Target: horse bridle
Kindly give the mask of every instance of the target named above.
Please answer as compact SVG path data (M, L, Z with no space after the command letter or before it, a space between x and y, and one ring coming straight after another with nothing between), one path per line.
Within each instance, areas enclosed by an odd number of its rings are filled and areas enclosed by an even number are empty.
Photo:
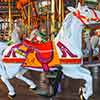
M96 22L100 21L100 19L97 14L95 10L91 8L92 11L94 15L94 18L89 19L91 20L94 21L98 21Z
M85 23L90 21L97 21L97 22L100 21L100 19L96 13L94 9L91 9L94 15L94 17L90 19L83 15L81 15L80 11L78 9L77 12L72 13L74 14L74 16L76 16L86 27L90 27ZM86 20L84 21L84 20ZM85 21L87 21L85 22Z

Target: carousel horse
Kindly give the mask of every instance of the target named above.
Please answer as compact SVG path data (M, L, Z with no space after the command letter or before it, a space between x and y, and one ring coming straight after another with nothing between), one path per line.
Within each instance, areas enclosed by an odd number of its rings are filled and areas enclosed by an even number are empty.
M89 33L87 34L92 34L90 33L94 34L90 37L85 38L82 42L83 44L82 43L83 47L82 49L83 55L84 61L83 59L84 64L88 63L91 64L98 62L99 64L98 60L99 62L100 56L99 58L100 52L100 40L99 33L93 30ZM86 60L87 58L88 60ZM94 26L95 28L95 25ZM90 59L88 59L88 58L89 58ZM88 61L89 62L87 62L87 61Z
M65 75L75 79L82 79L86 81L84 88L82 88L82 91L84 100L87 100L92 94L93 93L92 88L92 77L89 71L81 66L82 64L81 57L82 59L81 44L81 36L82 30L84 27L86 25L90 23L98 23L99 19L100 20L97 16L100 16L100 12L95 10L90 9L86 6L81 7L79 3L77 10L76 8L70 7L68 8L71 12L66 16L64 21L63 21L61 29L57 35L57 36L55 39L55 43L58 53L60 61L61 64L63 68L62 70L64 74ZM26 55L22 54L16 53L16 48L20 46L22 44L18 43L20 44L14 44L10 46L5 50L3 54L2 61L0 61L0 70L1 80L4 82L8 89L8 94L10 97L14 97L16 93L12 85L10 84L9 79L11 79L14 77L15 77L22 80L27 83L30 87L30 88L35 89L36 87L36 86L32 81L28 79L23 76L26 71L27 73L28 67L21 67L22 64L25 60L27 56L27 52ZM53 56L52 45L50 42L44 43L47 45L49 44L50 47L44 45L43 43L42 46L39 44L35 44L26 40L25 42L25 46L26 44L29 46L28 52L27 49L23 46L21 47L25 48L23 49L29 53L30 51L34 53L34 51L38 54L34 55L38 57L37 58L42 64L41 68L32 68L33 70L35 69L43 71L43 68L46 72L49 68L49 62L53 59L49 59L50 56ZM29 59L30 62L34 61L34 59L31 60ZM47 51L44 49L45 46L47 50ZM41 48L37 46L41 46L42 48ZM49 69L53 69L53 66L52 68ZM44 52L44 54L40 54L43 53ZM48 54L49 51L49 56ZM30 56L32 57L31 54ZM17 59L20 58L22 59ZM44 51L42 51L43 49ZM45 58L46 56L46 60ZM11 61L12 59L12 63ZM46 54L47 53L47 56Z
M16 25L12 33L11 34L11 40L14 44L15 43L21 42L19 34L20 36L21 32L21 28L17 26Z
M94 56L99 54L99 48L100 42L100 38L94 31L94 35L90 37L90 40L89 37L85 38L82 42L84 43L83 46L83 54L86 56L88 56L91 48L92 51L90 52L94 53L91 55L95 55ZM88 32L88 34L89 34L89 33Z
M8 23L6 23L4 22L8 20L5 20L0 17L0 22L2 22L2 25L0 25L0 30L6 30L8 27Z
M82 79L86 81L85 86L83 89L82 87L83 95L84 100L88 100L88 99L93 93L92 87L93 89L92 82L92 77L89 71L81 66L82 65L82 61L80 64L72 64L70 62L71 58L74 62L75 63L75 59L73 58L80 58L81 60L82 56L82 50L81 52L82 44L81 42L83 41L81 40L82 34L82 30L84 27L85 26L89 26L86 24L98 23L100 20L99 15L100 17L100 12L98 11L94 11L93 9L89 9L89 8L85 6L81 7L79 4L77 9L71 7L67 8L72 12L68 14L65 18L62 24L61 30L59 32L56 38L55 37L55 41L59 56L61 58L63 57L69 59L66 62L69 60L69 64L62 64L63 69L62 70L64 74L65 75L75 79Z
M100 37L96 35L95 35L91 37L90 41L91 47L93 51L93 55L99 54L99 49L100 41Z

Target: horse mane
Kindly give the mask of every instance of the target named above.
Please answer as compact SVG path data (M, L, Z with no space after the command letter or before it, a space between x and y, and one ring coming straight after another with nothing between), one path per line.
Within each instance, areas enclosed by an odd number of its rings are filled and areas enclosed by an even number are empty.
M67 32L67 36L70 37L71 33L71 28L70 27L72 23L73 18L73 14L71 13L69 13L65 18L62 24L61 30L64 30L62 31Z

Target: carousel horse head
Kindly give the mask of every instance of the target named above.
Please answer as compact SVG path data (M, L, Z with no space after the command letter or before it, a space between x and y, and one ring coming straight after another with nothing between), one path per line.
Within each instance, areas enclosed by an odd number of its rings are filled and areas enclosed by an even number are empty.
M80 3L79 3L77 8L72 7L68 7L68 10L71 12L67 14L62 24L62 26L59 32L59 33L55 39L55 42L57 46L57 49L62 47L61 46L59 43L61 42L63 44L67 47L68 47L71 52L76 52L74 53L80 56L82 56L81 50L82 46L82 42L81 44L82 38L81 40L82 34L82 29L85 27L89 27L89 24L93 24L98 23L100 22L100 12L96 10L92 9L87 6L81 6ZM60 53L58 53L60 57L61 57Z
M69 7L68 6L68 10L72 12L83 24L89 24L96 23L100 21L100 17L99 17L100 15L100 11L96 10L92 8L90 8L87 6L81 6L80 3L78 3L78 7L77 8Z

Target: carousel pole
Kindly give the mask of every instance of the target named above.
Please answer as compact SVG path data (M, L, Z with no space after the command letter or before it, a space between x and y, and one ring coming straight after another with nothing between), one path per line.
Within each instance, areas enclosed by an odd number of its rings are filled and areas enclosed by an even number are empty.
M64 0L62 0L61 7L62 5L61 9L62 7L62 22L64 19Z
M46 31L48 35L50 32L50 24L49 15L50 11L46 11ZM49 5L48 0L47 1L48 6Z
M22 13L22 25L23 27L24 25L24 13L23 8L21 9ZM22 27L22 31L23 30L25 29Z
M51 14L52 12L51 18L51 22L52 20L51 25L51 32L52 34L55 30L55 0L51 0Z
M58 27L59 29L61 27L61 23L62 17L61 18L62 14L61 11L62 13L62 0L59 0L59 20Z
M12 25L11 12L11 0L8 0L9 13L9 35L11 33L12 29Z
M50 11L49 13L47 11L47 34L50 34L50 13L49 15Z
M30 5L30 0L28 0L28 33L30 33L30 28L31 18Z

